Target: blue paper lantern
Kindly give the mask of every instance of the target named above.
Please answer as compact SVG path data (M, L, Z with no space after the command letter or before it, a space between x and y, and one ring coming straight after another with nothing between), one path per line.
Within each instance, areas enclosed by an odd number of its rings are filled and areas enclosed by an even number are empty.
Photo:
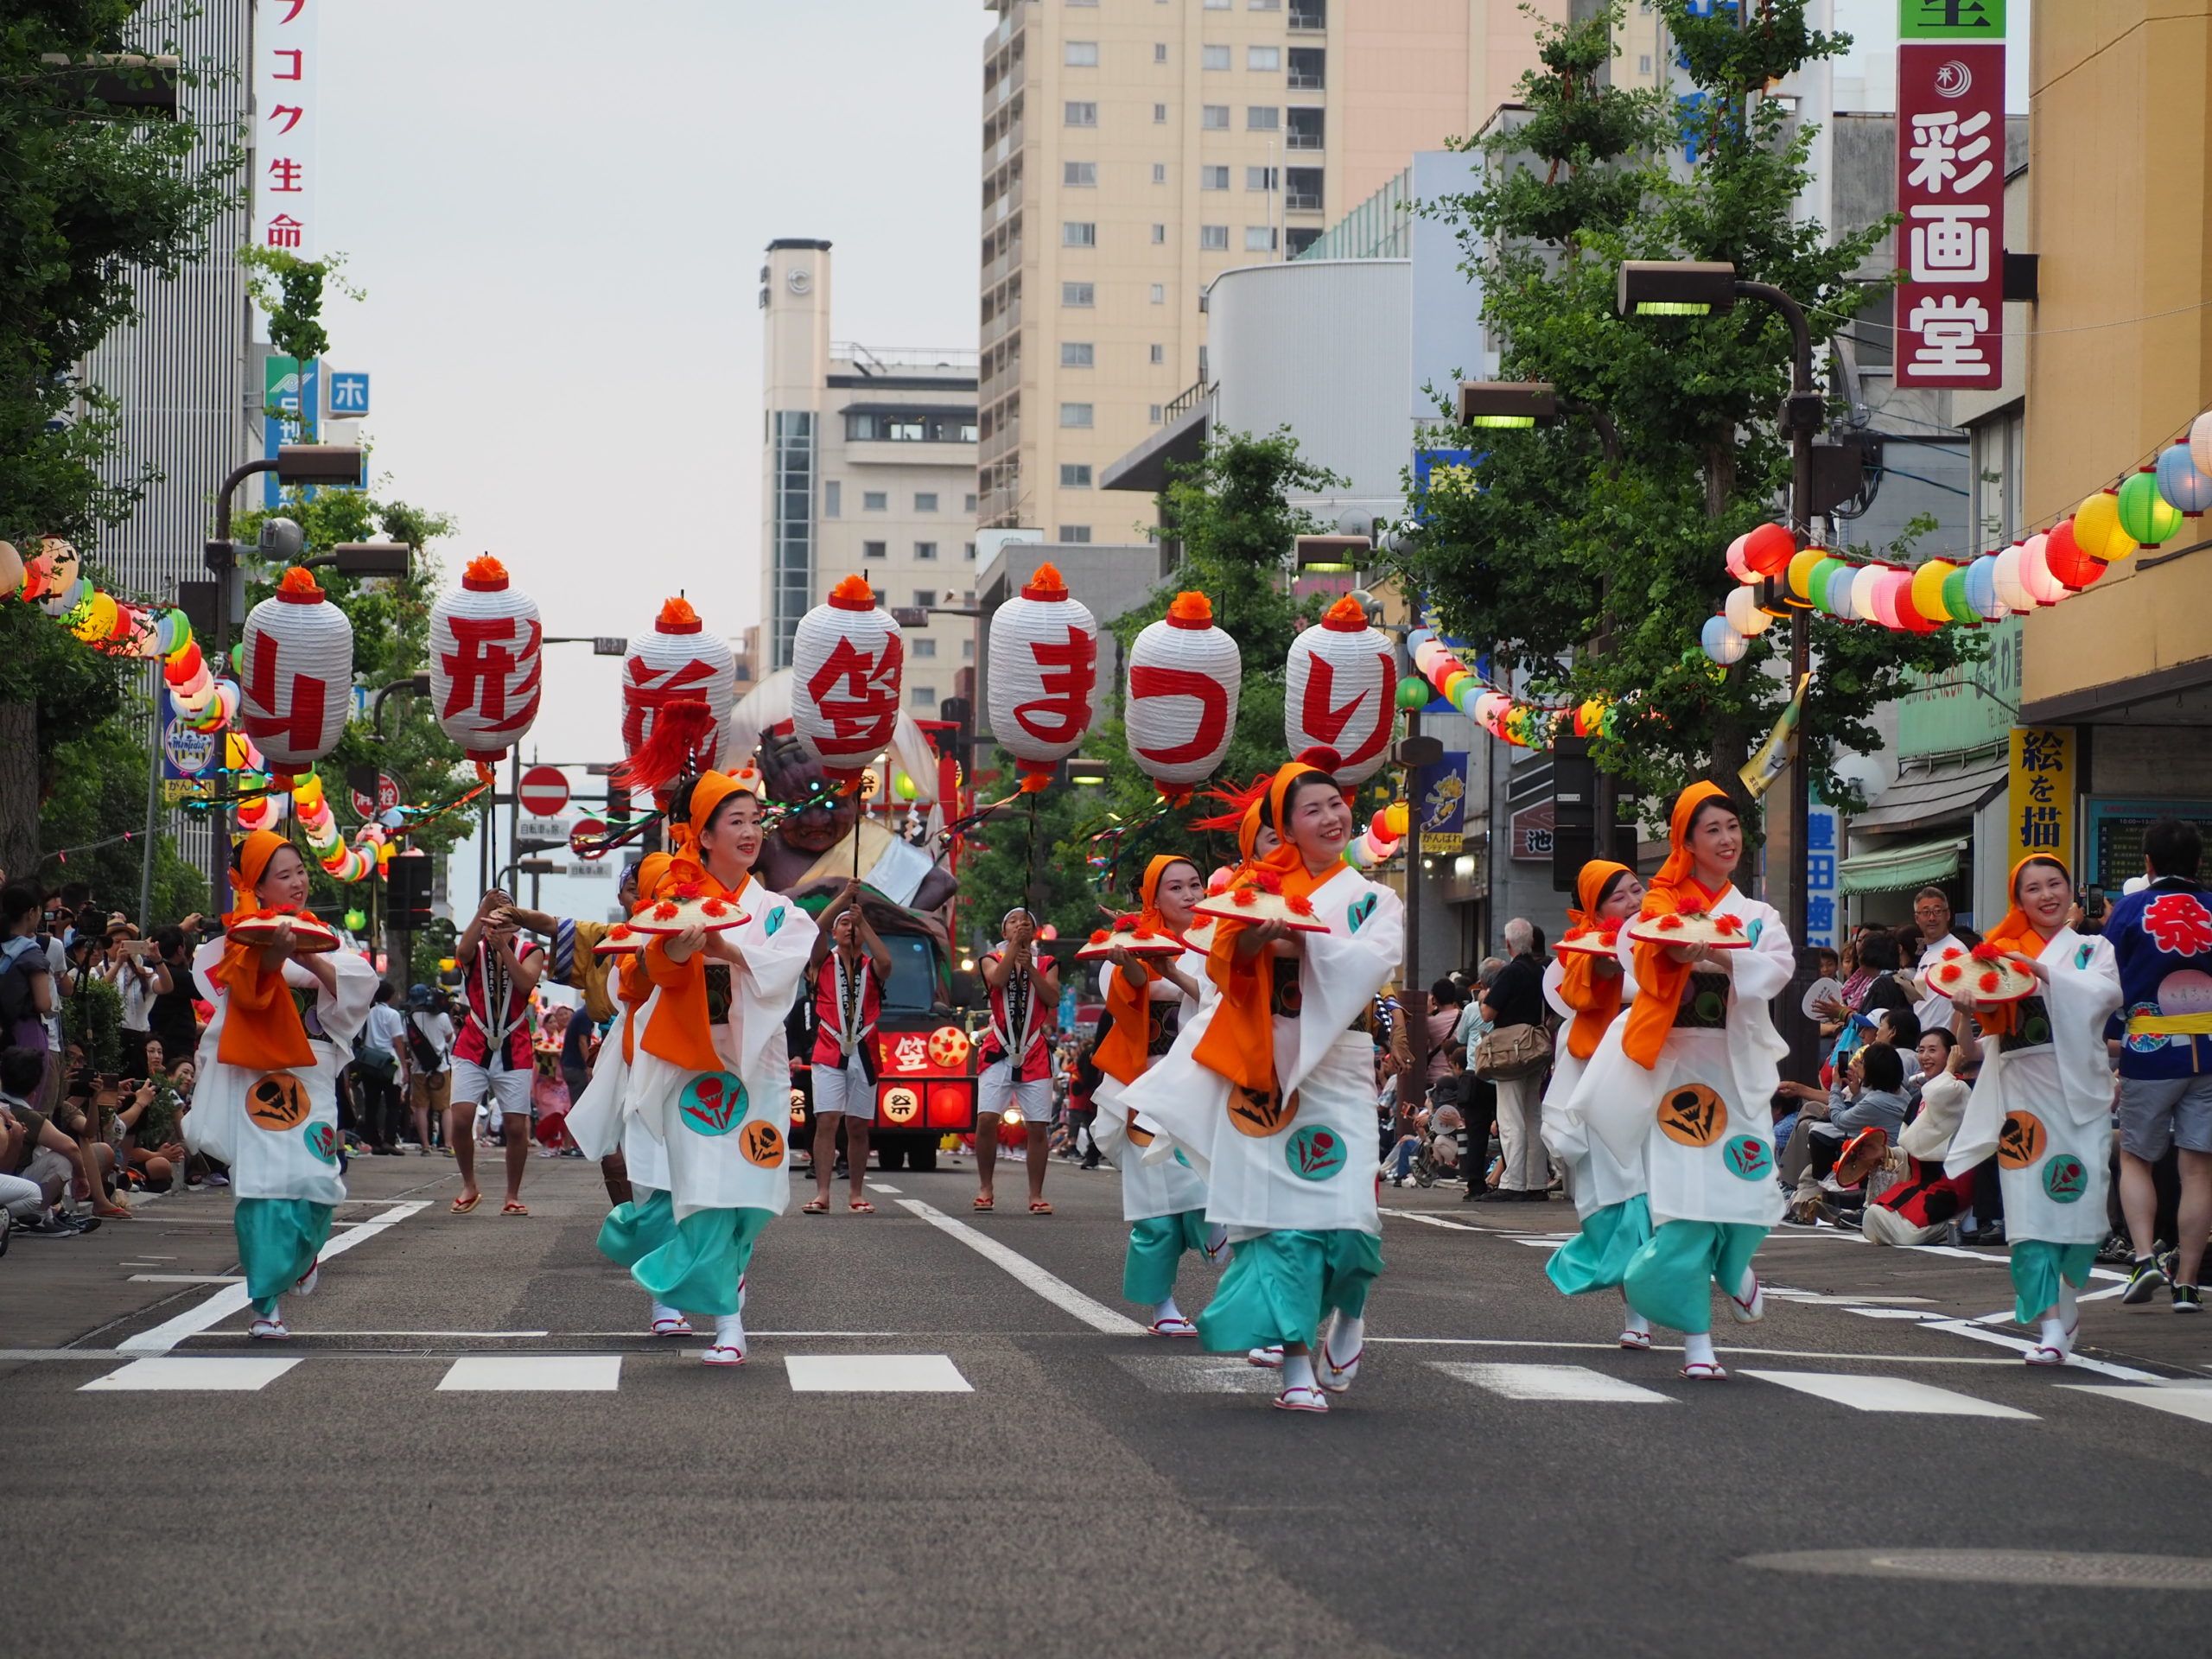
M1965 588L1968 603L1984 620L1996 621L2009 613L2009 607L1998 596L1995 576L1996 558L1994 555L1984 555L1972 561L1965 571Z
M2212 478L2198 469L2188 444L2176 442L2160 455L2157 467L2157 486L2160 497L2187 517L2197 517L2212 508Z
M1700 642L1706 655L1714 664L1723 667L1733 664L1743 658L1748 648L1748 640L1732 626L1725 616L1716 615L1707 619L1701 631Z

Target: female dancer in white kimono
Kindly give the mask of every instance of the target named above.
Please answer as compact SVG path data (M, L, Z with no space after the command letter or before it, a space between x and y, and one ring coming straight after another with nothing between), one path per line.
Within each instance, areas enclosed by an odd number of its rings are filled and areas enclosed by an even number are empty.
M1396 972L1404 945L1402 901L1342 862L1352 822L1342 792L1325 771L1298 761L1280 768L1270 785L1265 816L1282 842L1236 880L1279 894L1326 931L1294 931L1280 923L1217 922L1207 969L1220 994L1178 1039L1173 1052L1131 1085L1122 1098L1140 1127L1160 1135L1145 1156L1165 1160L1179 1144L1208 1184L1207 1218L1227 1228L1234 1255L1212 1301L1196 1321L1204 1344L1216 1352L1284 1346L1283 1386L1274 1403L1287 1410L1326 1411L1326 1394L1349 1389L1363 1354L1363 1312L1369 1288L1382 1268L1371 1159L1375 1130L1370 1001ZM1321 1344L1318 1376L1311 1345Z
M1958 1175L1997 1155L2018 1321L2039 1324L2038 1343L2024 1356L2031 1365L2063 1365L2079 1332L2075 1297L2109 1229L2107 1209L2113 1076L2105 1046L2104 1025L2123 1000L2116 960L2107 939L2077 934L2066 922L2074 893L2068 868L2055 856L2034 855L2018 861L2011 874L2012 908L1986 938L1984 949L2004 955L2035 975L2037 989L2020 1001L1993 1006L1965 1004L1981 1030L1982 1068L1945 1161L1946 1174Z
M655 992L645 1012L624 1104L666 1157L667 1185L614 1210L601 1228L600 1248L652 1294L657 1323L672 1307L714 1315L716 1334L702 1357L709 1364L738 1366L746 1360L741 1285L753 1248L766 1222L786 1207L790 1076L784 1024L808 963L817 928L804 909L750 880L764 834L757 773L740 779L709 771L678 789L670 811L674 853L655 900L718 898L734 902L747 919L719 933L696 928L651 940L642 955ZM632 1164L633 1185L657 1173Z
M1630 1259L1622 1281L1630 1307L1648 1319L1683 1332L1686 1379L1725 1380L1710 1338L1712 1282L1727 1293L1732 1317L1747 1324L1764 1317L1764 1300L1751 1259L1783 1210L1775 1170L1771 1103L1786 1046L1772 1026L1768 1002L1788 983L1795 967L1791 944L1779 913L1731 885L1743 840L1739 817L1719 786L1702 781L1681 791L1670 812L1670 855L1649 887L1640 913L1646 918L1702 912L1732 920L1748 946L1733 949L1633 943L1625 927L1619 937L1620 958L1639 987L1636 1001L1607 1033L1578 1085L1571 1109L1622 1165L1644 1164L1654 1236Z
M352 950L296 954L289 926L280 925L277 942L257 946L219 938L201 945L194 960L194 979L214 1011L197 1051L195 1100L183 1123L187 1148L229 1166L235 1204L234 1226L254 1318L249 1334L263 1339L289 1337L278 1300L287 1291L312 1292L335 1205L344 1201L335 1092L337 1076L352 1059L352 1039L368 1018L378 979L370 963ZM308 871L301 854L277 833L259 830L233 847L231 879L238 905L224 920L232 927L250 918L300 912L308 895Z
M1571 1296L1621 1286L1629 1262L1653 1234L1642 1162L1624 1163L1592 1136L1570 1106L1586 1066L1636 988L1618 957L1562 950L1546 970L1542 988L1548 1004L1568 1022L1543 1102L1541 1128L1544 1142L1562 1170L1580 1219L1580 1235L1552 1255L1546 1274L1560 1291ZM1570 912L1570 928L1616 935L1640 910L1645 888L1632 869L1618 863L1593 859L1581 868L1576 885L1580 908ZM1623 1348L1643 1351L1650 1348L1650 1322L1630 1307L1618 1340Z
M1130 1124L1121 1098L1126 1087L1170 1052L1182 1024L1196 1014L1206 958L1192 950L1171 959L1140 958L1116 949L1101 976L1101 988L1112 1024L1092 1057L1102 1076L1094 1093L1094 1138L1121 1171L1122 1209L1131 1229L1125 1259L1123 1296L1149 1310L1151 1332L1166 1337L1193 1337L1198 1329L1180 1311L1173 1295L1177 1270L1185 1250L1198 1251L1211 1263L1226 1249L1225 1231L1205 1219L1206 1186L1185 1159L1147 1163L1141 1154L1154 1137ZM1140 885L1139 927L1179 935L1190 925L1205 887L1196 866L1179 855L1163 855L1152 859Z

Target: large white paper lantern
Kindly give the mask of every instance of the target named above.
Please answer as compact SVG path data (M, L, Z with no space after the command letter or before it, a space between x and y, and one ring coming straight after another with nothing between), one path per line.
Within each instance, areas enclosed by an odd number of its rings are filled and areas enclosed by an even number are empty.
M1092 612L1071 595L1057 568L1048 563L1040 565L1015 598L1001 605L992 615L988 644L988 710L993 739L1015 759L1026 788L1041 788L1060 762L1076 751L1090 728L1095 712L1098 626Z
M500 759L529 730L539 709L542 691L542 624L534 601L511 588L508 573L499 561L487 556L469 563L460 591L442 595L432 611L429 630L433 700L443 732L473 760L488 763Z
M303 568L287 569L275 595L256 606L247 617L242 635L241 726L266 759L272 776L287 779L309 767L336 746L346 723L351 706L353 637L350 622Z
M1124 705L1128 749L1136 764L1171 800L1187 796L1192 787L1212 774L1225 754L1234 732L1241 681L1241 654L1233 638L1214 624L1210 601L1200 592L1183 592L1172 602L1167 616L1141 631L1128 653Z
M794 632L791 713L794 734L833 782L847 785L859 779L874 757L887 751L897 724L903 671L903 637L897 621L878 605L866 579L849 575L836 584L827 601L803 615Z
M622 690L622 736L626 751L635 755L647 745L660 711L678 702L704 704L709 734L728 717L735 703L735 658L726 640L707 631L689 601L680 597L665 601L651 631L633 639L625 661Z
M1354 785L1372 775L1385 763L1395 713L1396 664L1391 639L1369 624L1363 607L1348 594L1336 601L1319 624L1302 631L1292 643L1286 664L1284 724L1287 749L1293 757L1318 747L1332 750L1339 759L1332 776L1340 785Z

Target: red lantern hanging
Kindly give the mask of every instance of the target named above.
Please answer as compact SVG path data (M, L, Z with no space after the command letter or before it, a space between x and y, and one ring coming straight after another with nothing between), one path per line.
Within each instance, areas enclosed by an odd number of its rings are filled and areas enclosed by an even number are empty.
M898 718L903 667L903 637L898 623L877 604L872 589L863 577L849 575L836 584L826 602L811 608L800 620L794 633L791 714L794 733L832 781L846 785L858 780L869 762L888 748Z
M993 614L988 642L988 700L990 729L999 746L1015 757L1024 791L1042 790L1050 781L1058 763L1078 748L1094 718L1098 628L1094 614L1071 595L1057 568L1047 562L1040 565L1015 598L1001 605Z
M1234 732L1241 681L1241 654L1233 638L1214 624L1210 601L1200 592L1183 592L1171 604L1167 616L1141 631L1129 652L1124 705L1128 745L1136 764L1170 800L1186 799L1192 786L1211 775L1224 756Z
M2051 575L2070 591L2080 592L2098 581L2107 569L2105 560L2092 556L2077 541L2072 518L2061 522L2047 534L2044 558Z
M289 779L329 753L343 734L351 707L353 638L350 622L303 568L287 569L274 596L256 606L246 619L241 642L241 726L265 758L272 775L288 786Z
M1335 601L1320 624L1300 632L1290 646L1286 670L1284 724L1287 750L1294 756L1318 747L1333 751L1340 759L1332 776L1340 785L1354 785L1372 775L1385 761L1395 713L1396 664L1390 639L1370 625L1360 601L1347 594Z
M499 760L529 730L538 710L542 694L542 625L535 602L511 588L508 572L498 559L486 556L469 563L460 591L442 595L432 611L429 630L433 702L443 732L473 760L486 763Z
M1743 562L1761 576L1775 576L1783 572L1798 550L1793 531L1778 524L1768 523L1756 527L1744 537Z

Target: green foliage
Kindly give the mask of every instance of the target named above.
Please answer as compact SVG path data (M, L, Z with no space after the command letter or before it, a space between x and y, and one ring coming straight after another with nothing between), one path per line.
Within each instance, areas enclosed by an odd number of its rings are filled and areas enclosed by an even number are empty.
M1176 593L1193 589L1207 594L1217 624L1235 636L1242 653L1243 673L1236 731L1219 776L1237 784L1283 762L1283 668L1291 641L1313 618L1313 602L1292 598L1288 577L1294 538L1329 529L1311 513L1288 505L1290 494L1322 495L1345 481L1300 457L1295 438L1285 430L1266 436L1230 433L1216 436L1199 461L1172 470L1170 486L1160 498L1160 537L1180 544L1180 563L1146 603L1106 623L1123 658L1140 631L1164 616ZM1119 709L1120 686L1101 687L1099 718L1084 753L1108 760L1108 782L1098 788L1058 788L1044 792L1038 805L1036 873L1043 917L1069 938L1087 935L1101 910L1128 907L1147 860L1156 853L1181 850L1211 866L1235 858L1235 837L1191 831L1189 820L1211 815L1217 806L1203 799L1163 814L1157 790L1130 758ZM1024 851L1029 845L1027 806L1019 819L987 826L980 838L989 849L961 868L963 925L990 929L1026 890ZM1137 826L1121 839L1112 893L1088 862L1113 845L1094 839L1122 825ZM1000 790L1011 787L1012 766L1001 755ZM1102 679L1111 671L1102 640Z
M173 275L200 250L204 232L232 191L240 154L234 147L207 163L192 160L198 133L188 118L148 120L87 97L82 63L101 53L174 51L137 0L15 0L0 9L0 535L20 543L44 531L87 543L128 512L140 485L103 481L97 468L112 444L113 401L83 381L78 365L109 334L137 315L131 279L138 274ZM181 79L194 83L200 71L188 62Z
M238 251L237 257L248 272L248 288L256 303L268 315L270 340L281 353L302 361L321 357L328 350L330 338L320 321L326 285L356 301L366 296L340 276L345 256L337 253L319 260L304 259L284 249L250 245Z
M148 709L143 690L127 697L127 710L56 743L47 772L47 791L39 814L39 842L43 849L85 848L129 832L134 839L70 855L65 866L49 856L40 867L40 878L51 888L70 880L88 882L100 906L137 918L144 847L143 839L151 756L143 734ZM161 926L208 910L207 879L179 855L172 841L165 835L157 837L149 917L152 926Z
M61 999L60 1007L65 1045L82 1050L85 1065L96 1073L112 1076L121 1071L122 1054L120 1034L122 1010L120 993L112 982L85 974L79 977L75 988Z
M1559 426L1535 430L1432 429L1425 442L1475 451L1476 466L1434 484L1397 573L1440 611L1446 632L1488 645L1499 673L1525 670L1532 693L1545 699L1630 698L1594 752L1599 764L1655 798L1706 772L1733 772L1777 715L1788 690L1769 664L1787 649L1787 627L1770 628L1733 669L1719 671L1698 650L1699 631L1732 584L1721 556L1729 539L1779 513L1790 461L1772 419L1789 382L1792 341L1783 316L1756 299L1704 319L1616 316L1616 270L1624 258L1729 261L1742 279L1773 283L1807 307L1817 355L1859 302L1850 276L1894 220L1834 240L1794 209L1808 179L1809 129L1790 132L1779 105L1746 94L1849 41L1806 29L1802 3L1770 0L1748 28L1660 0L1667 28L1685 49L1700 97L1691 115L1699 159L1680 174L1668 162L1682 133L1667 102L1600 84L1624 8L1616 1L1585 21L1541 28L1540 68L1525 76L1518 95L1533 113L1478 144L1490 165L1478 188L1442 205L1483 284L1484 317L1503 342L1502 378L1551 382L1574 408ZM1939 671L1975 654L1979 645L1963 629L1923 636L1884 632L1814 619L1815 671L1805 718L1814 780L1829 800L1851 798L1831 764L1838 750L1872 747L1872 706L1903 689L1905 670ZM1589 409L1609 415L1621 453L1606 454Z

